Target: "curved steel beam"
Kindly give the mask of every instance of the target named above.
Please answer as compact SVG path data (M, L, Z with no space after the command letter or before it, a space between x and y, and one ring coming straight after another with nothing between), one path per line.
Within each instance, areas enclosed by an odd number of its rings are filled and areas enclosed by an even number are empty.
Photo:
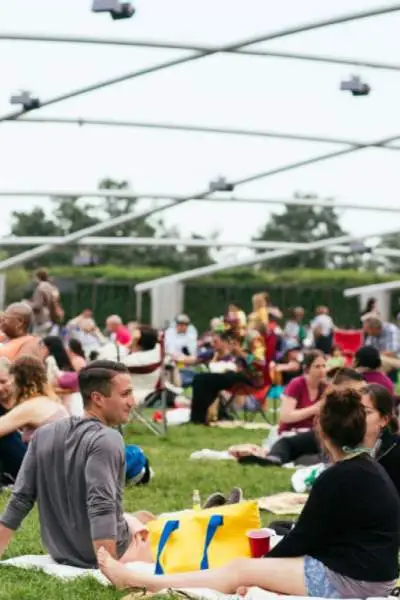
M333 137L311 135L295 134L271 131L249 129L205 126L200 126L188 124L183 124L156 122L143 122L119 120L107 119L100 119L65 117L26 117L16 120L11 120L12 123L61 124L69 124L82 126L88 125L93 126L128 127L167 130L186 132L194 132L212 134L233 135L255 137L260 137L289 140L294 141L306 141L318 143L325 143L343 145L350 145L356 147L366 147L366 144L360 141ZM379 145L377 146L391 150L400 150L399 146L391 146ZM368 148L375 145L367 144Z
M90 36L66 35L33 34L14 32L0 32L0 40L9 41L56 43L66 43L90 45L98 45L147 48L204 52L210 52L216 49L216 46L204 44L190 44L173 41L153 40L137 40L118 38L109 38ZM352 58L321 55L310 54L298 52L273 51L262 49L235 49L222 51L224 53L271 58L275 58L351 66L393 71L400 71L400 65L391 63Z
M71 99L78 96L95 91L142 76L172 67L191 62L222 52L233 51L254 44L286 37L299 33L315 30L326 27L399 11L400 4L393 5L362 11L355 12L284 28L262 35L252 37L218 47L214 47L212 50L195 52L183 57L131 72L70 91L46 100L35 110ZM0 117L0 122L18 118L27 112L24 108L4 115Z

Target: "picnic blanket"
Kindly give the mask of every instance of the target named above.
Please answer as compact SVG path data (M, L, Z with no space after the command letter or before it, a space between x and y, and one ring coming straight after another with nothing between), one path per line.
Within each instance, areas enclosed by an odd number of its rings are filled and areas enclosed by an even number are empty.
M250 422L239 420L234 420L232 421L219 421L211 423L210 424L211 427L217 427L227 429L242 428L248 430L269 430L273 427L268 423L254 422Z
M291 492L282 492L284 493L279 493L259 499L258 504L260 510L264 510L272 513L276 515L300 515L309 495Z
M109 581L96 569L84 569L57 564L47 555L28 555L12 558L4 561L0 561L0 570L2 566L11 566L24 569L39 569L50 575L66 581L80 577L90 576L94 578L100 583L104 585L110 585ZM123 600L145 600L156 595L174 594L178 598L187 598L211 600L273 600L280 595L266 591L256 587L251 587L244 598L236 594L228 595L209 589L198 588L194 589L170 590L165 590L156 594L145 593L143 589L135 590L125 596ZM139 573L148 573L154 571L154 565L146 563L130 563L127 567ZM308 597L294 596L285 596L285 600L308 600ZM376 598L373 600L385 600L382 598Z
M28 555L11 558L7 560L0 561L0 570L2 566L10 566L25 569L37 569L42 571L49 575L57 577L64 580L74 579L80 577L90 576L95 578L98 582L104 585L110 585L110 583L102 574L99 569L87 569L65 565L58 564L48 555ZM154 571L154 565L150 563L143 563L138 562L125 565L129 568L138 573L148 573L152 574Z

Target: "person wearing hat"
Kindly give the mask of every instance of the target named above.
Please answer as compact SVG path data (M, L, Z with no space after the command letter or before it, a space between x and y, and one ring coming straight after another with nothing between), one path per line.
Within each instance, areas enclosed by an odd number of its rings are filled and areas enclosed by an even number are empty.
M185 364L192 364L197 352L197 331L191 323L190 318L185 314L179 314L172 324L167 330L165 334L165 352L177 360Z
M187 387L191 385L193 380L194 374L190 367L197 362L197 342L198 336L196 328L192 325L189 317L185 314L179 314L169 328L165 331L165 353L171 357L175 362L179 371L179 376L175 376L175 383L179 386Z
M362 375L365 381L369 384L378 384L384 387L393 395L394 393L394 385L390 378L385 373L381 371L382 361L378 350L372 346L362 346L356 353L354 359L354 366Z

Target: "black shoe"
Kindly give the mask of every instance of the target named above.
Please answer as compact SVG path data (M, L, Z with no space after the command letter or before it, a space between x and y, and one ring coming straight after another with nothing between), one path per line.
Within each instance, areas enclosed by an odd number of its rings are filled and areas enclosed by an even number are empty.
M270 523L269 526L271 528L275 531L278 536L283 536L288 535L293 528L295 524L295 522L294 521L284 520L278 520Z
M227 499L226 504L235 504L239 503L243 501L243 493L242 489L238 487L234 487L231 491Z
M253 456L246 456L238 458L238 463L246 465L255 464L263 466L282 466L282 461L279 457L270 455L265 457Z
M202 508L205 509L221 506L226 504L226 500L225 496L221 493L217 492L210 495L205 502Z

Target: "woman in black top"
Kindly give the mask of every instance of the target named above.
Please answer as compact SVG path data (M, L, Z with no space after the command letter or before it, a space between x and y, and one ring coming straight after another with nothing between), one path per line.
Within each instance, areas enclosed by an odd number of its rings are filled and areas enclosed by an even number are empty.
M99 551L98 560L101 570L118 587L144 587L155 592L167 588L211 588L224 593L233 593L241 587L256 586L283 594L320 597L352 597L387 596L398 574L397 556L400 536L400 501L392 483L384 469L361 448L366 432L366 410L361 402L361 396L356 390L334 390L328 394L320 414L320 437L334 464L318 478L295 527L264 559L239 559L219 569L166 576L134 574L112 558L104 548Z
M372 454L385 470L391 479L400 498L400 437L398 434L398 421L395 415L393 398L386 388L378 384L369 384L363 389L362 402L366 410L367 420L367 428L364 445L372 449Z

